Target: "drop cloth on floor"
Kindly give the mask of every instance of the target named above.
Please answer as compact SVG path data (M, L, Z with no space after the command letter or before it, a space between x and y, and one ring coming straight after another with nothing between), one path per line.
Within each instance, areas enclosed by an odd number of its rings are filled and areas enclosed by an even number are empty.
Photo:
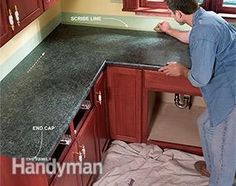
M106 153L103 162L103 174L99 176L99 179L94 184L94 186L204 186L208 185L208 178L200 175L194 168L194 162L204 159L200 156L199 156L172 149L164 149L164 151L156 145L149 145L137 143L128 144L124 142L120 141L114 141L111 146Z

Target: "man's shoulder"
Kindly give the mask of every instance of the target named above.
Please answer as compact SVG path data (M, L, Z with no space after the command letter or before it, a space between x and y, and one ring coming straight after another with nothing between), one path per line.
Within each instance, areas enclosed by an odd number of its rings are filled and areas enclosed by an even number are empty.
M219 16L213 12L208 12L206 11L205 13L198 17L198 18L192 28L191 35L193 37L197 39L202 39L216 41L219 37L219 33L220 35L224 24L226 24L226 22Z

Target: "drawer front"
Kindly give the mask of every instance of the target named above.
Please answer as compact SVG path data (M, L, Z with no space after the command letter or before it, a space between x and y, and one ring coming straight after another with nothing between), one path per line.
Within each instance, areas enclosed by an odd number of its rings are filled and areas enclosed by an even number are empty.
M193 87L189 81L186 78L182 77L176 77L168 76L161 72L152 70L144 70L144 87L147 89L152 89L157 91L161 91L177 93L186 94L192 95L201 96L201 94L199 88Z

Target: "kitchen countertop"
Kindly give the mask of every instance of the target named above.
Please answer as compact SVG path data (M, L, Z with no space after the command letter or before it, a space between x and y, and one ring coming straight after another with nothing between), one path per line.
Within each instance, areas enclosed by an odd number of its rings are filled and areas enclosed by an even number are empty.
M24 157L31 158L36 156L44 158L50 156L53 150L67 129L69 124L79 109L81 103L86 97L103 67L108 63L139 68L158 68L173 60L183 63L188 67L190 66L187 46L166 35L153 32L148 32L101 28L65 25L60 25L42 42L15 68L1 81L1 126L0 131L1 151L1 155L16 157ZM42 131L33 130L33 126L54 126L55 129L51 131Z

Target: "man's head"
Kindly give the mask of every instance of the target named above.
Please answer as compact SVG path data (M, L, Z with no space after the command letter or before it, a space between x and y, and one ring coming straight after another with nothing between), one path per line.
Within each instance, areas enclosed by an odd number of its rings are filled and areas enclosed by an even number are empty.
M168 7L171 11L172 16L175 20L181 24L184 24L186 22L185 17L187 15L191 15L195 12L196 12L199 7L197 1L198 0L165 0L165 3L166 1Z

